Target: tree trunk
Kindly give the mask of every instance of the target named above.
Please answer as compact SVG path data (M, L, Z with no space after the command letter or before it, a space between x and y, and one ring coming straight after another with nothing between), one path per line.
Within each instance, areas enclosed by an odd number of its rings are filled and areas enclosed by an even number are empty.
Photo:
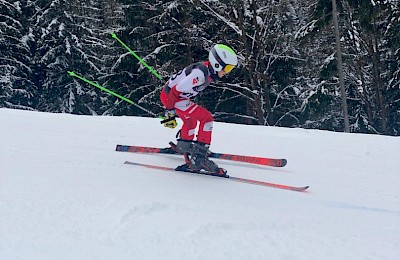
M253 88L252 81L252 75L253 71L251 68L251 61L250 59L251 55L251 51L248 46L247 42L246 33L244 25L244 19L243 14L245 10L243 4L244 4L242 0L236 0L236 5L238 16L239 27L241 32L240 40L243 44L243 48L242 53L245 60L244 59L243 67L243 71L244 83L249 85ZM246 110L248 115L253 115L253 105L250 99L246 99ZM247 124L251 124L253 120L249 119L245 119L245 120Z
M377 109L378 107L379 120L381 123L381 128L383 132L387 132L387 122L386 103L385 98L383 93L383 89L380 74L381 74L380 69L380 56L378 48L377 37L371 36L368 39L369 51L372 59L373 73L373 85L375 89L376 99ZM373 40L370 38L374 38Z
M364 74L362 70L362 64L361 60L357 60L356 63L356 68L357 72L359 75L361 83L362 91L361 96L364 103L365 108L367 112L367 116L370 123L372 123L374 119L372 111L372 108L371 103L368 97L368 93L365 80Z
M347 103L346 92L344 84L343 67L342 60L342 56L340 42L339 25L338 27L337 9L336 0L332 0L333 16L333 20L335 28L336 45L337 53L338 70L339 76L339 81L341 92L342 105L344 120L344 131L346 132L350 132L349 125L349 121Z

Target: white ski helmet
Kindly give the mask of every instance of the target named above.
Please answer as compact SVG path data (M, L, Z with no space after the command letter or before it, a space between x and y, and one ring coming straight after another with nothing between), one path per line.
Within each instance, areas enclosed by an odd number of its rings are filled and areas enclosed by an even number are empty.
M209 60L211 65L215 72L219 72L219 71L223 70L227 73L229 73L233 68L237 66L238 61L237 60L237 56L233 49L223 44L215 44L217 45L213 45L209 53Z

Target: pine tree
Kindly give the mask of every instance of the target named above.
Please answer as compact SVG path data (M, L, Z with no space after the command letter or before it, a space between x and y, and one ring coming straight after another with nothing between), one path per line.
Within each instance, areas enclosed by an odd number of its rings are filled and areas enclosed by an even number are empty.
M356 132L389 133L399 132L394 128L389 128L392 119L396 118L393 103L395 99L387 98L391 96L388 83L392 81L386 75L393 75L394 70L389 69L390 60L395 60L396 46L388 44L393 33L392 29L399 23L398 14L398 4L391 1L370 1L342 0L338 2L341 19L341 25L345 70L345 84L349 101L349 111L351 118L351 130ZM328 46L327 42L331 34L329 24L331 16L330 1L324 0L318 0L310 22L299 31L298 36L307 36L320 46L315 50L320 51L322 46ZM321 77L316 81L322 83L327 80L333 83L334 78L331 72L335 70L336 66L335 60L330 58L329 51L327 53L325 70L320 70ZM328 103L335 104L337 90L332 88L332 98ZM317 103L319 108L328 107L328 104ZM339 129L340 124L334 124L332 130ZM334 105L329 111L335 111ZM317 101L322 99L321 93ZM308 46L313 45L311 42Z
M123 7L121 11L124 18L124 23L117 33L119 38L150 66L165 78L167 76L161 67L159 52L166 51L157 45L157 38L153 37L159 28L151 19L159 13L160 0L153 3L141 2L136 2L121 0L120 3ZM112 70L115 75L109 79L120 84L116 90L135 102L153 112L158 113L162 111L162 107L158 100L160 87L163 83L156 77L140 62L118 43L113 43L117 50L116 54L117 60L113 65ZM120 109L115 113L120 114L148 116L147 113L127 103L120 103Z
M293 123L293 115L299 105L294 98L296 90L293 79L296 73L296 63L301 59L298 55L292 34L297 24L297 14L291 2L269 1L237 1L233 4L229 1L219 1L206 6L206 4L201 5L202 10L209 16L212 23L207 23L208 26L215 29L216 33L212 38L214 42L226 43L238 51L241 65L229 76L230 83L223 81L216 85L224 91L217 101L217 118L226 121L251 124L272 125L284 125Z
M32 31L27 25L27 20L26 18L29 14L29 9L26 1L0 1L0 61L0 107L4 107L25 109L34 109L35 105L35 100L34 98L37 87L35 83L31 78L33 74L32 68L32 64L29 40L32 38Z

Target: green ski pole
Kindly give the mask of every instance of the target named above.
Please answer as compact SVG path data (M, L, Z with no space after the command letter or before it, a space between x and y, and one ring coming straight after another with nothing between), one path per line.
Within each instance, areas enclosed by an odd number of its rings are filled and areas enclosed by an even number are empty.
M111 33L112 37L115 39L124 47L137 59L157 77L158 79L163 80L163 77L160 75L150 66L142 59L133 51L123 42L119 39L115 33Z
M162 76L160 75L150 66L142 59L133 51L120 39L119 39L115 33L111 33L112 37L115 39L124 47L140 62L147 68L159 79L163 81L164 80ZM162 124L172 119L169 118L169 119L161 121L161 125ZM164 117L159 117L162 118Z
M78 75L74 72L72 71L68 71L68 73L69 75L77 78L83 81L100 89L123 100L135 106L151 115L155 117L162 118L163 118L152 112L148 110L137 104L131 100L114 92L95 83L83 77Z

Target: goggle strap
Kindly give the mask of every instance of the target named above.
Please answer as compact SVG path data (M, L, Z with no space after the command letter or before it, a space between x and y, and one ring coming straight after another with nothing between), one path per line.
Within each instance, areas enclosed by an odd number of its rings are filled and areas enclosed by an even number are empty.
M220 57L216 51L215 48L211 48L213 49L211 51L213 55L221 66L223 67L221 68L225 68L226 65Z

